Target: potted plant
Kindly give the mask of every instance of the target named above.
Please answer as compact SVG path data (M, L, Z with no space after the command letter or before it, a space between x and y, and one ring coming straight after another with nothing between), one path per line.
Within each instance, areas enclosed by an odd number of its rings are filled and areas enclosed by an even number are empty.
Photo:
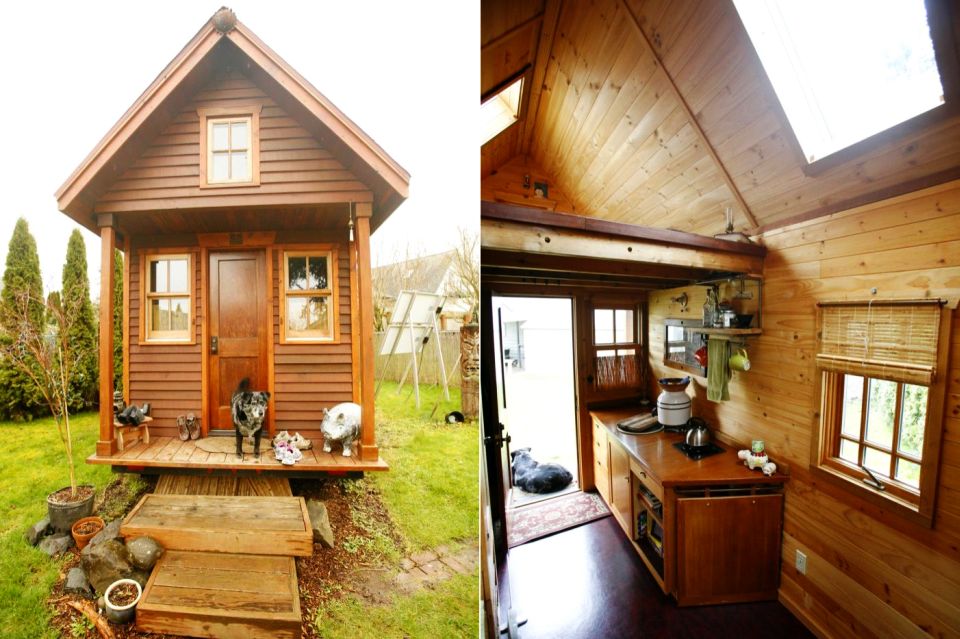
M127 623L133 619L135 612L135 608L142 596L142 588L136 580L125 578L116 581L107 587L104 595L105 615L110 622L118 624Z
M74 522L93 513L94 486L77 484L73 453L69 410L71 372L74 365L90 350L79 343L73 344L69 337L70 321L80 312L76 305L39 300L27 291L16 295L0 316L4 337L1 351L8 361L32 382L55 419L64 446L69 474L69 485L51 493L47 496L48 513L53 529L62 532L69 532Z
M71 527L71 532L74 539L79 550L83 549L93 537L103 529L105 525L103 519L97 516L88 516L77 520Z

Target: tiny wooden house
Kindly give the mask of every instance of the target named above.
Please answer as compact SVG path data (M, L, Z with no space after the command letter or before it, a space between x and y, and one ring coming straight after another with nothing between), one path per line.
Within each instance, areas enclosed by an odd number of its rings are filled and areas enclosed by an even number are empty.
M292 470L353 471L384 469L375 440L370 235L407 197L409 175L376 143L226 9L220 9L157 77L56 193L60 210L101 237L101 292L113 291L113 249L123 251L123 392L126 403L152 404L149 440L123 445L111 417L113 366L113 296L103 293L100 308L100 437L90 462L129 467L251 468L250 454L241 464L231 452L205 450L194 442L179 442L177 418L192 412L199 419L202 439L233 432L229 399L242 378L249 377L252 388L271 393L260 467L275 468L268 438L278 431L298 432L317 443ZM362 405L362 435L352 459L320 451L322 410L343 401Z

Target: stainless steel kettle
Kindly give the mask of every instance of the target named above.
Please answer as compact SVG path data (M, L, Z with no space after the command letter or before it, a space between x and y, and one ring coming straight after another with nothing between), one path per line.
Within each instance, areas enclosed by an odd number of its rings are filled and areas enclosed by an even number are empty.
M691 417L686 424L688 428L685 441L688 446L695 447L700 447L708 445L711 440L711 434L704 419L696 417Z

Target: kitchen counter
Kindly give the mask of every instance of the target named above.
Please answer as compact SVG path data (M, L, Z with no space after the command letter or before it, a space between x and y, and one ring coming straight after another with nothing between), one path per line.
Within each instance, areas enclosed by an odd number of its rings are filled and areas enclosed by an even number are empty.
M605 427L610 441L618 443L633 459L643 466L665 487L675 487L689 485L706 486L716 484L781 484L788 481L788 477L779 472L767 478L760 470L749 470L737 456L737 449L723 442L717 442L724 452L709 456L699 461L692 460L674 447L674 443L684 441L684 436L677 433L662 432L645 435L631 435L619 431L616 426L617 422L637 414L637 408L623 409L599 409L589 412L594 419Z

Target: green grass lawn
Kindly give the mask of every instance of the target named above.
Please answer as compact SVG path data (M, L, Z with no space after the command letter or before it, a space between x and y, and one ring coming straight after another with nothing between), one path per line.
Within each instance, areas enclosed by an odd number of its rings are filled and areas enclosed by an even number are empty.
M0 432L8 444L0 450L0 475L3 479L0 491L0 599L5 603L0 608L0 635L13 638L57 637L56 631L48 627L49 612L45 604L59 571L59 564L25 542L23 535L25 529L46 515L46 494L70 484L64 448L52 418L25 423L0 422ZM94 484L100 492L111 479L110 467L86 465L83 460L94 452L98 431L98 417L96 413L85 413L72 418L74 451L78 483Z
M369 473L366 479L380 494L406 545L384 555L391 559L423 549L477 542L478 527L478 427L476 423L449 425L441 421L448 412L459 409L459 388L451 388L451 401L442 401L442 391L438 387L421 386L421 409L417 410L407 387L398 396L395 385L385 383L378 396L378 441L382 456L391 465L387 473ZM9 445L0 450L0 591L0 609L0 635L17 639L53 638L59 635L48 623L50 614L46 604L61 566L24 542L23 531L46 514L45 495L70 483L63 446L52 418L26 423L0 423L0 429ZM476 573L457 577L409 596L395 596L390 605L374 606L350 596L332 602L317 616L317 624L323 637L476 637L478 630L478 582ZM88 413L73 417L74 451L78 482L92 484L101 492L113 477L108 466L85 465L84 459L94 452L98 431L97 413Z
M451 401L442 400L442 388L421 386L421 409L417 409L408 387L398 395L395 384L385 383L377 398L377 437L382 457L391 465L387 473L369 473L368 478L378 490L410 552L442 546L454 547L462 543L477 543L479 526L478 475L479 443L477 422L449 425L442 421L446 414L460 407L459 388L451 388ZM330 602L317 613L317 629L324 638L393 638L476 637L478 633L478 576L476 571L470 575L457 576L439 584L436 588L404 596L394 596L390 605L372 606L352 595Z

